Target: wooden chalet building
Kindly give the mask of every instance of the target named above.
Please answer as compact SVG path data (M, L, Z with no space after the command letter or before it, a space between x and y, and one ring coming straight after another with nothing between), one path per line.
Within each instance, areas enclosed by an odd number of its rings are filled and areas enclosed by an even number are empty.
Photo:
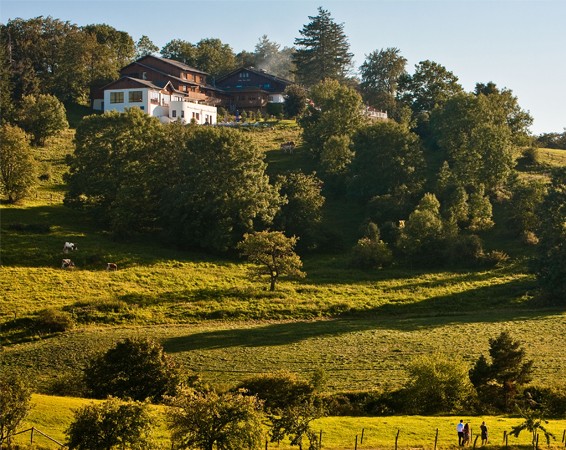
M206 83L207 73L201 71L174 60L147 55L128 65L120 70L121 78L103 87L97 97L93 99L93 108L105 111L123 111L127 108L138 107L151 115L158 117L164 122L172 120L180 120L184 122L194 121L201 124L215 124L217 115L216 107L224 100L222 91Z
M208 74L177 61L151 55L147 55L131 63L120 70L120 78L101 88L93 98L93 109L105 111L124 111L128 108L139 108L148 114L159 118L163 122L179 120L186 123L193 121L199 124L217 124L217 106L222 106L232 113L248 111L276 114L281 111L285 100L283 92L293 82L254 68L239 68L217 79L214 86L207 84L206 79Z
M283 95L285 88L294 82L267 73L267 72L250 67L244 68L242 67L227 74L217 79L214 85L223 91L224 95L222 104L230 113L249 111L259 111L271 113L269 105L283 105L285 100ZM272 110L277 110L277 107Z

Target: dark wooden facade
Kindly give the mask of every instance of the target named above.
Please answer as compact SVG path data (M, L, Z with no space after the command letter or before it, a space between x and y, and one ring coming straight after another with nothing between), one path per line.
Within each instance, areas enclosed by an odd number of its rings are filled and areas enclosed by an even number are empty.
M240 68L230 73L223 76L216 80L215 86L223 90L226 95L222 105L231 111L256 111L259 109L264 111L268 103L272 102L274 97L280 97L284 91L293 82L275 76L254 68Z

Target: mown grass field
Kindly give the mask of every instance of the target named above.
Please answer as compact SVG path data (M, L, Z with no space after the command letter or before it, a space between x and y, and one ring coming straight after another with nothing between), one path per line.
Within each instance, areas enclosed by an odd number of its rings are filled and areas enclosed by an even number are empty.
M38 392L73 392L88 358L128 336L154 337L188 371L221 388L227 388L254 374L287 369L308 376L318 368L328 375L327 392L397 388L407 380L406 367L416 356L438 352L472 364L481 353L487 353L489 339L506 330L523 343L529 358L535 360L535 384L566 388L566 354L563 350L563 337L566 333L566 310L546 307L537 300L536 281L527 269L526 258L531 250L509 240L504 228L498 228L486 242L486 247L506 250L512 260L495 268L424 270L394 268L369 272L350 269L348 251L304 256L306 278L300 281L282 280L277 291L270 294L267 283L249 280L246 264L236 257L219 257L165 248L150 240L116 242L80 213L63 207L65 155L71 152L73 131L50 142L49 148L36 150L42 172L49 174L33 198L18 206L1 206L0 249L0 370L22 370ZM360 448L392 448L398 429L400 448L432 448L435 430L439 427L439 448L451 448L456 418L325 418L320 421L325 448L353 448L355 436L365 429L366 439ZM248 133L265 151L271 177L299 166L308 171L311 161L300 150L291 156L278 150L281 141L301 142L297 129L289 128ZM84 400L36 395L36 407L27 421L61 440L72 413ZM329 199L324 213L347 250L358 237L364 209L354 203ZM48 307L68 314L76 324L68 332L48 334L35 326L37 314ZM74 271L60 270L63 242L76 242L80 250L70 255L78 266ZM513 419L489 418L494 434L501 433ZM105 272L108 260L118 264L118 272ZM563 422L557 422L556 431L561 433ZM518 444L528 445L528 434ZM163 430L160 439L167 440Z
M317 420L312 427L319 433L323 447L330 450L353 449L356 445L360 449L394 448L396 438L398 445L401 449L411 448L433 449L436 437L438 449L456 448L457 439L455 429L460 417L448 416L429 417L417 416L394 416L392 417L328 417ZM65 432L72 420L74 410L97 401L75 398L34 395L32 400L33 408L22 429L34 426L60 442L65 442ZM472 443L482 421L488 425L490 439L488 448L502 447L504 431L510 432L511 427L521 423L521 419L496 416L470 417L463 416L461 418L470 423L472 430ZM152 408L155 449L165 449L170 447L164 407L156 406ZM556 436L556 440L551 441L551 448L561 448L565 445L561 441L566 425L566 420L551 420L547 426L548 430ZM508 437L509 447L529 446L531 438L529 433L524 432L517 437ZM57 449L58 446L36 433L33 441L42 448ZM288 441L278 443L268 443L268 449L289 449ZM16 443L28 443L31 435L27 433L19 436Z

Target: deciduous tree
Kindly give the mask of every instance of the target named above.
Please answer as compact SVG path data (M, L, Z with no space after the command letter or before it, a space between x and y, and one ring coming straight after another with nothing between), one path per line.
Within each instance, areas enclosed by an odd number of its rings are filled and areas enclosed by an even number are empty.
M467 376L468 368L464 362L439 354L434 354L417 358L408 366L409 380L404 389L410 411L415 414L427 414L450 413L460 411L469 402L473 392L473 388Z
M136 52L135 56L137 60L145 56L150 55L159 51L159 47L154 44L148 36L142 35L135 45Z
M0 374L0 448L5 443L10 444L10 437L16 430L22 421L27 415L31 407L30 403L31 399L31 390L19 373L13 373L9 375L3 371Z
M67 443L69 449L80 450L145 449L149 450L154 448L151 436L151 418L147 404L136 402L122 402L111 398L102 403L85 406L75 412L73 421L66 432L68 438Z
M391 122L377 122L361 129L353 137L353 148L355 155L351 167L352 180L350 190L352 194L366 200L378 195L403 193L413 195L420 193L424 182L424 170L425 164L423 150L418 136L409 130L406 126Z
M286 198L287 202L281 206L281 208L275 218L274 223L278 228L285 231L287 235L294 235L299 237L306 247L313 245L316 241L316 236L318 228L322 221L322 209L325 202L325 197L321 194L322 186L322 181L314 174L305 174L298 171L283 175L278 176L276 180L276 184L279 188L280 194Z
M1 176L0 183L1 192L8 197L9 202L13 203L27 196L30 192L36 183L35 172L36 163L31 150L28 136L18 127L7 124L1 126L0 131L0 172Z
M270 280L270 291L274 291L277 281L281 275L300 277L306 276L301 270L302 266L302 262L299 256L293 251L297 241L296 237L286 237L282 232L276 231L263 231L244 235L244 240L238 243L237 247L240 251L242 255L246 256L250 262L256 265L252 270L253 274L259 276L267 275Z
M360 68L361 79L360 88L364 100L372 106L381 110L388 111L390 114L395 112L396 106L396 99L399 80L402 75L406 73L405 69L407 60L401 56L399 48L388 48L386 49L376 50L367 55L366 59Z
M84 374L87 387L96 398L104 398L112 396L142 401L148 399L154 401L160 401L164 395L174 395L180 382L180 373L175 363L165 353L161 345L153 341L141 338L133 339L128 338L118 343L103 354L93 358L85 370Z
M230 450L246 448L252 450L260 448L262 443L262 420L261 403L255 396L246 396L239 393L231 393L219 394L213 391L206 393L201 393L193 391L184 391L175 397L169 399L170 410L168 410L169 426L172 432L171 438L173 449L194 448L204 450Z
M66 116L66 111L64 106L55 96L48 94L41 94L37 96L23 96L20 107L20 117L18 122L23 129L32 136L32 144L37 145L44 145L47 138L54 136L69 127Z
M319 83L310 90L310 97L313 103L299 120L299 124L303 130L303 141L305 146L315 157L319 157L326 142L333 136L346 136L351 137L365 122L363 114L361 96L352 88L342 85L338 81L328 79Z
M560 168L553 171L551 182L548 192L538 211L539 224L537 231L540 240L538 245L537 254L533 265L538 279L544 291L550 300L562 304L566 304L566 168Z

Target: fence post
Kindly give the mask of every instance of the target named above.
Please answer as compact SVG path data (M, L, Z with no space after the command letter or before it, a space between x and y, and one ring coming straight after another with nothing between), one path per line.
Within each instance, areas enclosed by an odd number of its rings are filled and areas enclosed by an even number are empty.
M33 446L34 432L34 427L31 428L30 439L30 444L32 444Z
M565 443L566 433L566 429L565 429L562 436L562 441L560 442Z
M365 430L363 427L362 429L360 443L361 444L363 444L364 434Z
M477 435L474 441L473 447L475 450L476 446L476 445L478 438L481 436Z
M320 430L319 435L319 449L322 448L322 438L323 432L324 431Z
M400 429L398 429L398 431L396 435L395 442L395 450L399 449L398 448L398 439L400 431Z
M358 440L358 435L356 435L355 438L355 445L354 450L357 450Z
M437 427L436 431L434 445L434 450L436 450L437 446L438 436L439 430Z
M265 450L268 450L268 440L266 437L265 446Z

